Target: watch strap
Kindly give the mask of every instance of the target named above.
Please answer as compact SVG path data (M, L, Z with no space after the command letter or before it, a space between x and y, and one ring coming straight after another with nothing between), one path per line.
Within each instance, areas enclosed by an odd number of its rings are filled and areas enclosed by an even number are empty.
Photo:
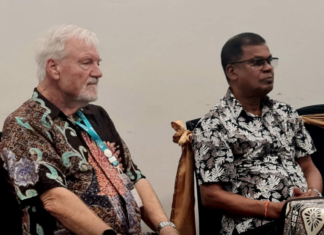
M163 228L167 226L170 226L174 228L175 230L176 228L175 224L169 221L164 221L160 223L157 227L157 233L160 234L160 232L162 229Z
M310 189L313 191L317 192L319 197L322 197L322 194L316 189Z

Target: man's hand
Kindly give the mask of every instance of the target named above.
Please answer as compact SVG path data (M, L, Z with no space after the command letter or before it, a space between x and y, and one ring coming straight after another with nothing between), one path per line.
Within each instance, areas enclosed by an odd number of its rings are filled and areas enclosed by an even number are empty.
M317 193L315 191L316 195L312 193L314 193L315 192L310 189L306 192L302 192L298 187L294 187L293 190L295 197L292 198L298 198L313 197L315 195L316 197Z
M268 216L266 217L273 218L280 218L281 211L286 201L282 201L284 202L276 203L270 203L269 205ZM290 198L293 199L303 198L310 197L314 197L318 196L318 194L310 189L306 192L302 192L298 187L294 187L293 190L295 197Z

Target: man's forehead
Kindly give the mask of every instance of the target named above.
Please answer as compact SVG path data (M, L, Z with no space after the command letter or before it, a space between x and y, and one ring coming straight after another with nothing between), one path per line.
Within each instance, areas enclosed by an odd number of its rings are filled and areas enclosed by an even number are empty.
M99 56L96 46L91 42L86 42L85 40L77 39L76 39L73 38L66 41L65 49L68 53L79 54L77 55L91 54L95 54Z
M266 43L261 45L251 45L242 47L242 52L243 57L253 58L254 57L261 57L266 58L272 55Z

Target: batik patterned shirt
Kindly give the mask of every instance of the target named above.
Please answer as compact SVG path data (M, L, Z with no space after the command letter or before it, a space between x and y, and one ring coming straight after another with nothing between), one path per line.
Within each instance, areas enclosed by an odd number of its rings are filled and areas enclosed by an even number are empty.
M117 132L113 123L103 108L93 105L86 106L82 111L95 130L119 162L119 167L123 173L124 179L128 179L128 183L122 180L117 169L111 164L92 138L78 126L74 124L74 120L82 122L76 114L71 120L54 105L50 102L35 89L32 98L26 102L6 119L3 129L2 141L0 145L2 160L12 182L23 213L22 224L24 235L73 234L45 210L39 196L47 190L57 187L63 187L73 192L106 223L119 233L137 235L142 234L140 210L131 191L137 181L144 177L132 160L128 148Z
M301 119L292 107L284 103L276 101L266 97L262 100L262 115L258 116L245 112L240 104L229 89L227 93L199 122L194 130L193 137L193 149L195 157L195 166L199 184L212 183L223 183L225 190L251 199L264 201L279 202L286 200L293 196L293 187L298 187L305 192L309 188L303 173L296 159L308 156L314 152L315 148L310 136L306 130ZM258 227L271 221L266 219L253 217L231 217L225 215L222 220L222 227L221 234L231 235L235 229L240 233Z

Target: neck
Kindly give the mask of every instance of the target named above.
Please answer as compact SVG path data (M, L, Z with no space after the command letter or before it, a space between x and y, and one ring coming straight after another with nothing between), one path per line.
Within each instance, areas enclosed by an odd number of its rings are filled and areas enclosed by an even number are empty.
M239 101L245 111L253 114L257 116L261 116L262 112L261 105L261 101L263 97L254 96L250 95L247 95L241 92L240 90L231 88L231 90L236 99Z
M81 103L72 99L70 98L72 97L67 97L59 88L56 84L53 84L45 78L37 87L37 90L47 99L62 111L66 116L70 117L80 109L87 105L88 104Z

